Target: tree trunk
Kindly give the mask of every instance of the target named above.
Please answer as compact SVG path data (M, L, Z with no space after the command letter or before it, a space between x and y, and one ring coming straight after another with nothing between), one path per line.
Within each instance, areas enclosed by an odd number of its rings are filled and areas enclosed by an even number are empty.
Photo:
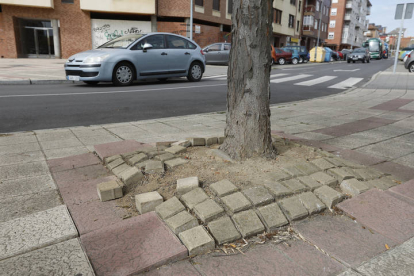
M270 119L270 84L269 80L271 65L272 12L273 8L273 0L234 0L232 15L232 45L228 70L227 115L225 133L226 139L221 149L237 160L243 160L247 158L258 156L274 156L272 145Z

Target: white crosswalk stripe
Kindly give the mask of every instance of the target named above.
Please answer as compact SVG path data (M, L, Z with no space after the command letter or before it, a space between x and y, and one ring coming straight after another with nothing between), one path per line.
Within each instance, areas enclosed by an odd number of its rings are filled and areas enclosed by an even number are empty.
M288 75L289 74L285 74L281 73L282 74L276 74L270 75L270 79L274 78ZM226 77L218 76L220 77L215 78L215 80L226 80L228 79L226 75Z
M279 83L291 81L298 80L304 78L310 77L313 75L302 74L298 75L289 77L281 78L269 81L272 83Z
M363 78L349 78L332 86L327 87L329 88L338 89L347 89L351 87L359 82L363 80Z
M298 83L295 83L295 85L306 86L311 86L325 82L329 81L333 79L337 78L337 76L325 76L323 77L322 77L311 80Z

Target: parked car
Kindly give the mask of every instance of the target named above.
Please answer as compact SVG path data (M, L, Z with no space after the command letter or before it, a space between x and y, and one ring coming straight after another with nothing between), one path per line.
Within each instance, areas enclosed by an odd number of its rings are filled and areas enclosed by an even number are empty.
M299 54L299 63L307 63L309 60L308 56L309 52L306 48L305 46L286 46L283 48L297 50Z
M405 47L407 48L403 48L399 53L398 59L402 61L403 61L405 56L411 51L414 50L414 47Z
M407 59L404 64L406 69L408 69L408 70L410 73L414 73L414 50L413 50L407 55Z
M274 48L272 44L271 46L272 52L272 65L278 63L278 64L283 65L287 62L291 62L292 60L292 53L283 51L282 49L278 48Z
M348 55L347 58L347 63L350 63L351 61L354 63L357 61L362 61L362 63L366 63L365 62L369 63L370 61L370 56L368 48L358 48L354 49L353 53Z
M294 64L298 64L300 59L300 57L299 53L296 49L282 48L283 51L292 53L292 59L291 63Z
M338 59L340 60L344 60L344 56L342 52L338 51L336 51L337 55L338 55Z
M205 55L206 64L228 64L229 60L231 45L230 43L217 43L204 47L203 51Z
M134 80L149 79L154 79L165 80L172 77L181 77L186 76L188 80L193 82L200 81L205 69L205 56L200 46L185 37L169 33L150 33L148 34L132 34L123 36L110 41L102 45L96 49L83 52L71 56L65 64L66 75L68 80L79 81L83 81L88 84L94 85L100 82L112 82L116 85L123 86L132 84Z
M343 54L343 59L346 60L347 60L347 55L351 54L353 51L350 49L344 49L340 52Z

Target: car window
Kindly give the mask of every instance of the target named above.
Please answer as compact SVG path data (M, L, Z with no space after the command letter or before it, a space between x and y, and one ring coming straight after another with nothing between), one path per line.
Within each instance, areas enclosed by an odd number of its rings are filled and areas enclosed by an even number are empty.
M187 49L188 47L188 41L185 39L177 36L167 35L167 42L168 48L177 49Z
M154 47L151 49L161 49L165 48L164 37L164 35L152 35L154 36L150 36L146 37L138 42L133 48L133 50L142 50L144 45L147 43L152 45Z
M231 48L231 44L224 44L224 50L230 50Z
M215 44L211 46L208 48L208 51L220 51L221 49L221 44Z
M196 45L188 41L187 40L187 45L188 47L186 48L191 49L195 49L198 47Z
M275 49L275 51L277 54L281 54L283 52L279 49Z

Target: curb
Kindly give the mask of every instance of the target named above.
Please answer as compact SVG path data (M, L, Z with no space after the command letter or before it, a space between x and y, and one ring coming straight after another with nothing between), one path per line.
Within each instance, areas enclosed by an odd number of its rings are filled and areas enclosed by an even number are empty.
M27 80L20 80L4 81L0 81L0 85L34 85L53 84L74 84L74 81L64 80L33 80L29 79Z

